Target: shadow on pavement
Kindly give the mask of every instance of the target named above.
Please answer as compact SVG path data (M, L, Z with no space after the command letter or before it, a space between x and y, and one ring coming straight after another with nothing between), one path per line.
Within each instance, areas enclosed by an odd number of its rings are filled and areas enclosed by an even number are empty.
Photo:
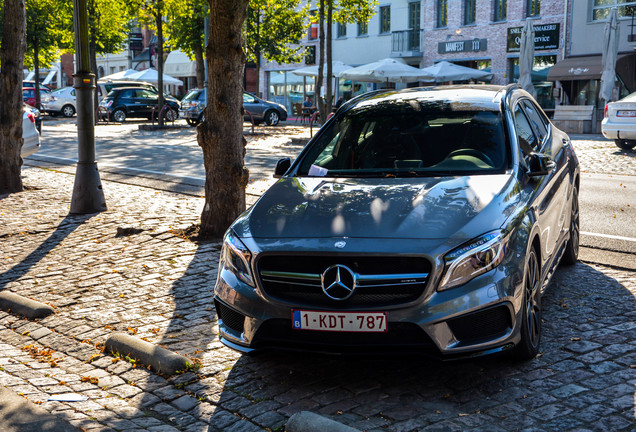
M80 226L96 215L95 214L85 215L77 215L69 214L59 223L54 232L35 249L31 253L10 269L0 275L0 290L4 289L9 283L17 281L27 273L33 267L73 232ZM20 233L8 233L5 235L20 235Z
M603 273L586 264L579 263L572 267L562 267L556 274L543 299L543 337L540 356L522 364L505 355L453 362L440 362L418 357L338 357L293 353L265 353L254 356L242 356L227 374L221 394L209 393L218 405L210 421L210 432L226 430L228 422L239 423L231 430L252 430L254 423L277 431L293 413L305 410L325 415L361 430L383 429L413 431L431 426L433 430L518 430L529 428L544 430L567 430L582 427L598 430L620 430L634 427L634 388L636 369L630 366L636 364L636 306L635 301L636 285L626 272L609 270Z

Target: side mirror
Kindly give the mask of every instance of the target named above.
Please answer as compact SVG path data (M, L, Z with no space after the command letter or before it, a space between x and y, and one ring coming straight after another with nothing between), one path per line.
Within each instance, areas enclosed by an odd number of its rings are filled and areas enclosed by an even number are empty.
M544 154L535 153L531 153L528 157L527 161L529 169L527 173L529 177L535 177L548 175L549 173L553 171L557 164L548 156Z
M283 176L289 169L291 166L291 158L287 157L285 158L279 159L275 167L273 178L279 178Z

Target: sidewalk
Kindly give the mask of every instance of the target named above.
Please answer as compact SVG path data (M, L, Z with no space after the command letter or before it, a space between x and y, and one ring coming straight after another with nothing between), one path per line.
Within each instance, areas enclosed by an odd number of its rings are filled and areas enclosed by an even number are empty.
M634 427L634 385L636 381L636 281L632 272L584 264L558 272L544 300L545 332L541 357L521 365L499 358L442 364L419 358L380 359L358 358L347 359L285 353L242 356L218 343L215 311L212 302L220 244L215 242L193 243L181 237L179 232L198 222L204 199L107 181L102 182L109 211L87 216L68 215L74 176L49 170L28 167L23 170L26 191L0 198L0 290L6 289L54 306L56 313L35 323L0 311L0 384L83 431L282 431L289 416L302 410L312 411L366 431L503 430L530 428L540 431L565 430L627 430ZM124 359L101 354L101 345L112 332L126 332L191 358L199 367L171 377L163 377ZM49 396L66 393L81 394L89 399L82 402L52 402Z

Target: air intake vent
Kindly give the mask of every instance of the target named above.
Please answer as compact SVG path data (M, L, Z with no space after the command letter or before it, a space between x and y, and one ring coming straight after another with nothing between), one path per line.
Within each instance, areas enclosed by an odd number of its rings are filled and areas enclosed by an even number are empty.
M473 313L454 319L448 321L448 325L455 336L461 343L476 343L496 338L510 331L512 325L510 311L507 306L502 305Z
M219 319L221 320L226 327L240 333L244 332L244 315L232 309L217 301L215 301L215 305Z

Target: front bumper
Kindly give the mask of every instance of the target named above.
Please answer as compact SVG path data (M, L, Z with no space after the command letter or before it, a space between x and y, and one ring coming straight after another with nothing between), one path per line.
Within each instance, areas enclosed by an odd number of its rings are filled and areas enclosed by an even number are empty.
M221 267L215 290L215 304L219 320L220 340L227 345L242 352L266 349L276 349L339 353L418 353L448 360L494 353L512 348L519 340L521 289L521 278L518 273L518 266L503 265L472 280L465 285L440 292L428 288L425 294L415 302L383 308L387 315L387 333L359 333L295 330L292 326L292 309L317 310L312 307L281 302L267 297L260 287L255 289L239 281L231 271ZM343 311L337 308L320 308L325 311ZM358 311L372 311L362 308Z

